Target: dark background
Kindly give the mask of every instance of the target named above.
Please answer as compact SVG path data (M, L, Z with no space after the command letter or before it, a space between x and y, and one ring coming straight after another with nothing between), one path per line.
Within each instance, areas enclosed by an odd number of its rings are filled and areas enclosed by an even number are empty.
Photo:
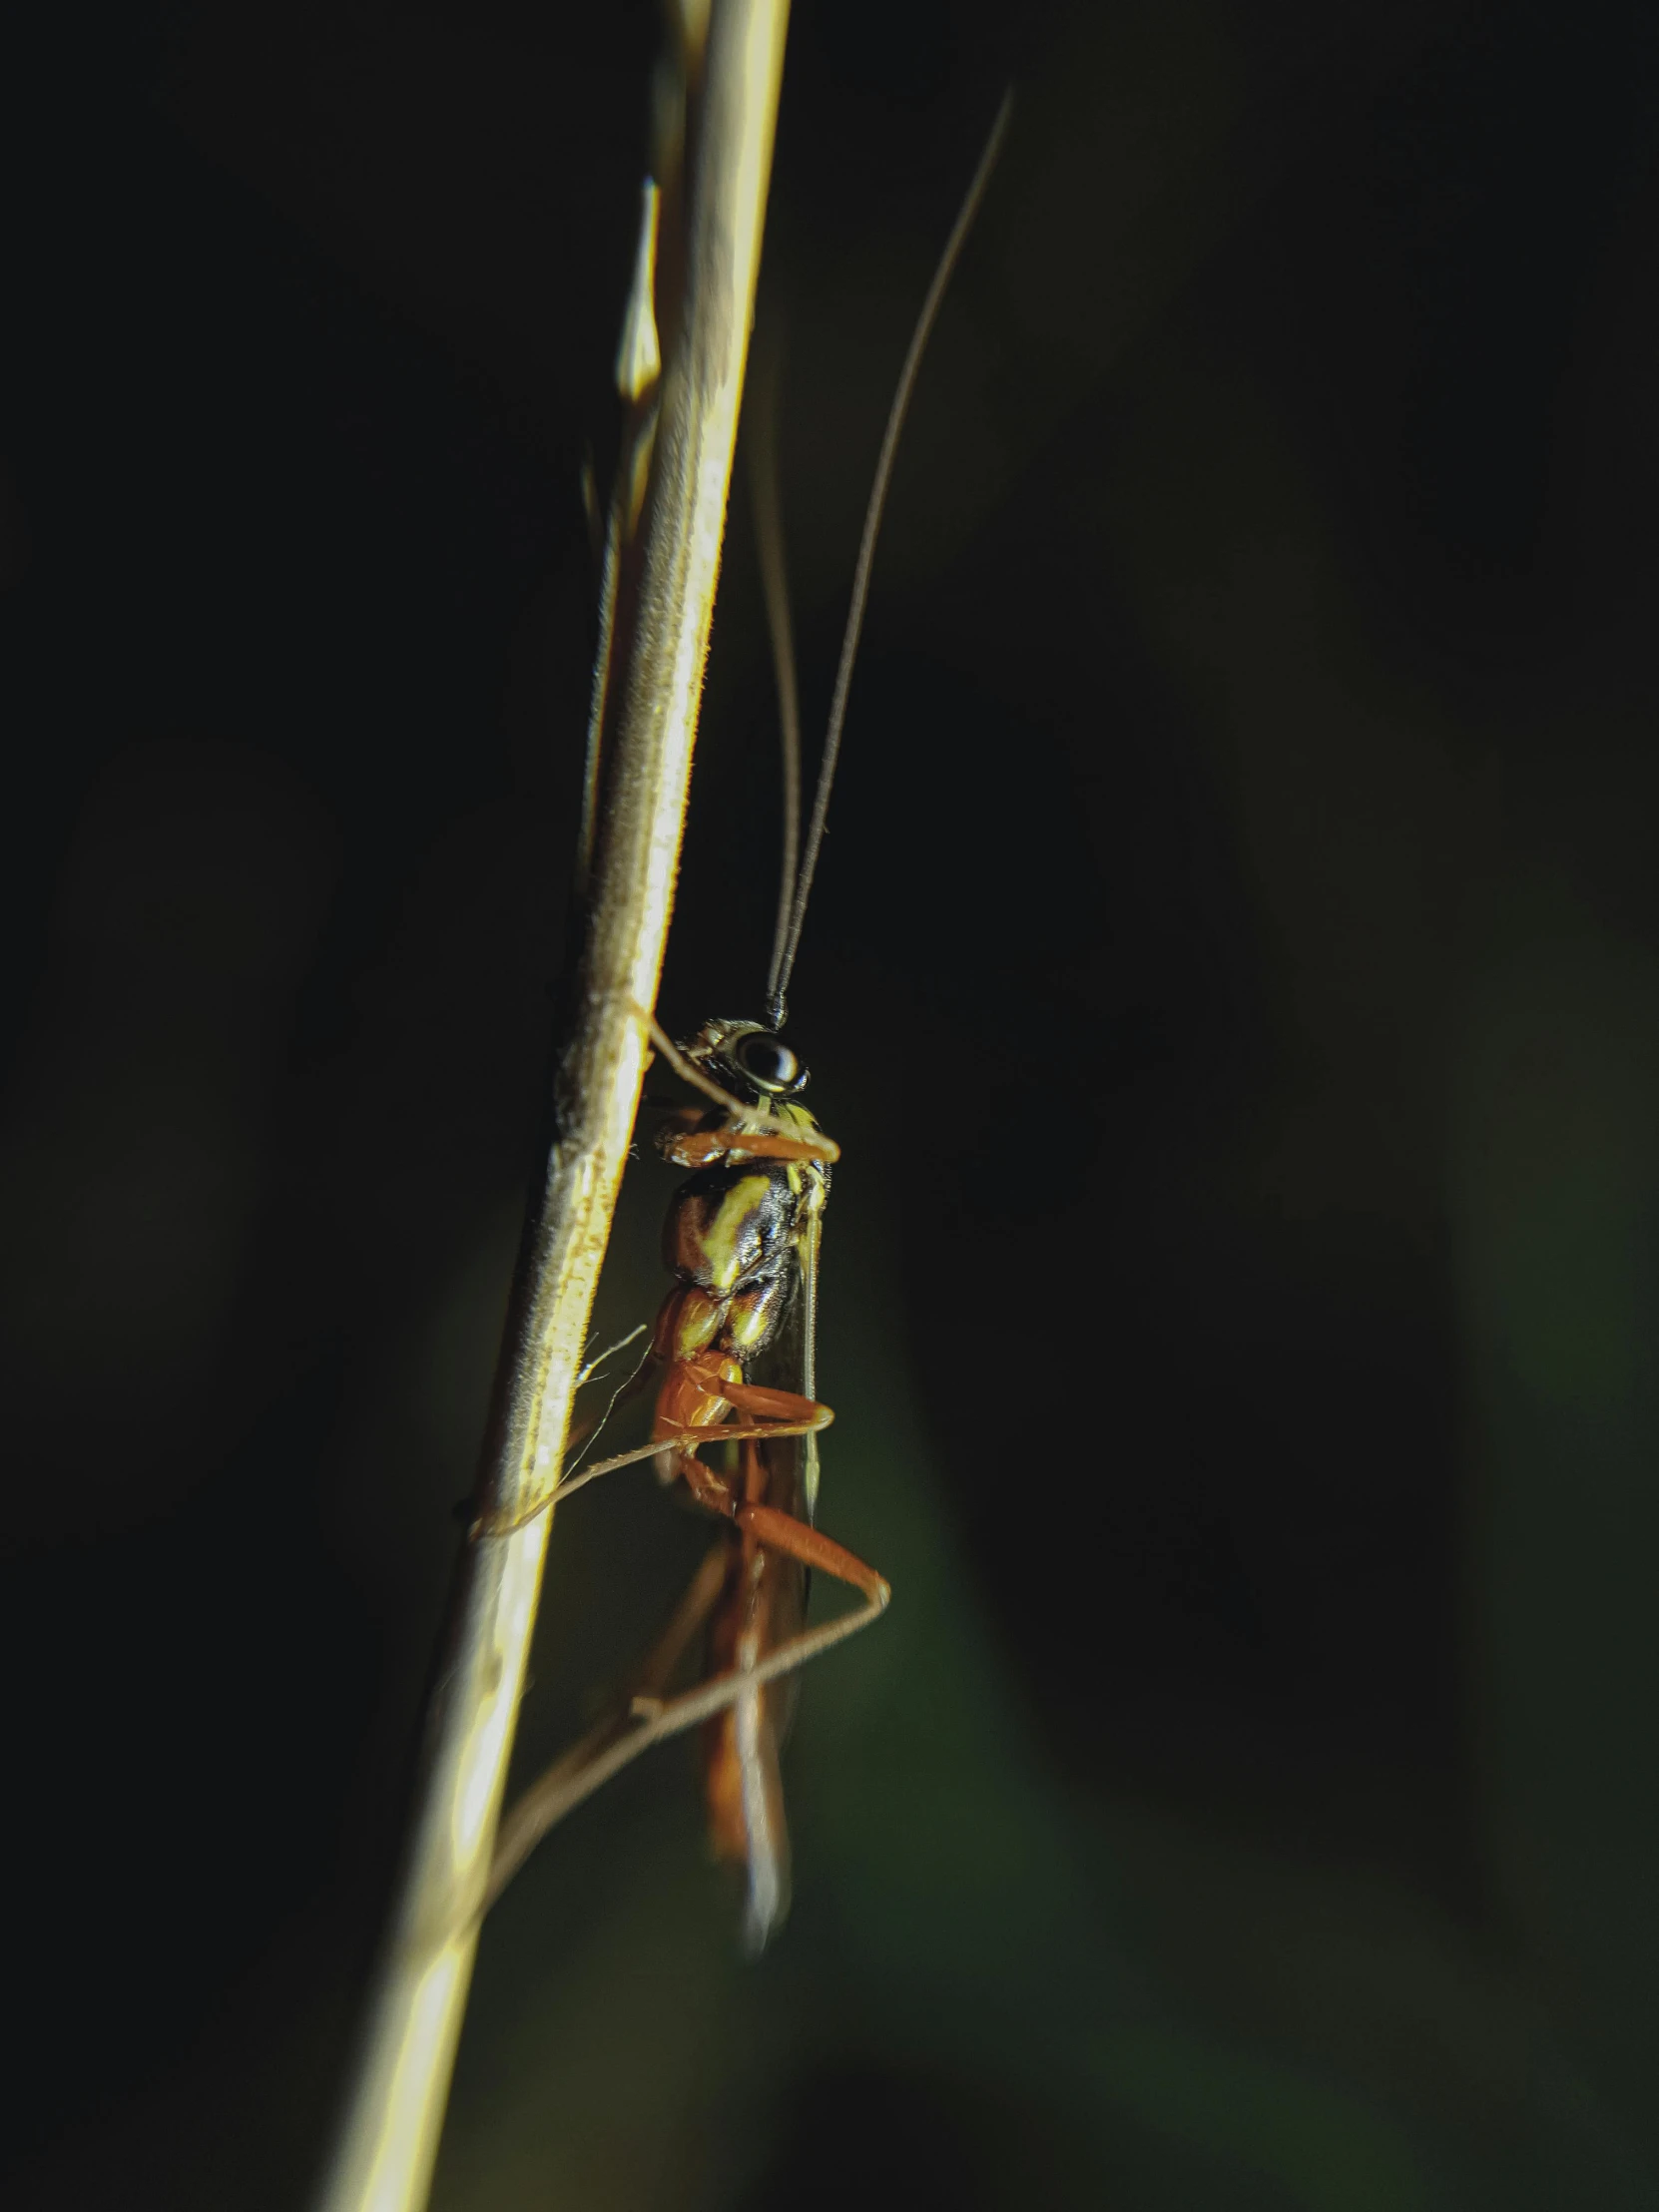
M804 4L792 31L764 290L786 345L784 472L810 729L822 721L867 477L909 323L1003 84L1020 83L1014 137L934 343L900 461L794 1016L822 1117L842 1142L826 1265L827 1526L892 1573L891 1619L811 1677L793 1755L798 1905L772 1954L746 1966L678 1751L639 1768L545 1848L487 1931L435 2202L444 2206L1093 2205L1371 2212L1658 2204L1654 1577L1659 1416L1659 903L1651 861L1659 525L1659 23L1638 6L1194 0L998 8ZM609 377L643 160L652 10L180 3L151 11L47 10L7 33L3 569L6 1515L11 2202L290 2206L315 2172L370 1950L542 1114L594 598L576 472L615 435ZM741 501L722 594L663 1013L674 1027L757 1007L777 858L774 708ZM524 1737L528 1768L648 1633L701 1541L645 1478L620 1477L561 1518ZM626 1194L599 1320L619 1332L653 1312L666 1171L644 1164Z

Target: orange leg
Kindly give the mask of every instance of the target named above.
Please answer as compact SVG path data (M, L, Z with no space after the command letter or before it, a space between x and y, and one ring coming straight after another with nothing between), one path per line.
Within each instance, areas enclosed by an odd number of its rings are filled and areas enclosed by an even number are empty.
M734 1516L747 1533L860 1592L864 1604L788 1639L753 1666L733 1668L666 1702L644 1701L645 1711L632 1729L618 1737L606 1728L604 1745L585 1761L581 1756L599 1732L547 1770L510 1811L502 1834L508 1841L492 1871L488 1895L490 1904L545 1834L614 1775L651 1746L707 1722L763 1686L791 1672L868 1625L884 1611L891 1593L885 1579L846 1550L790 1514L762 1505L744 1505ZM712 1583L697 1593L699 1603L712 1603Z
M740 1382L724 1385L723 1393L727 1402L740 1412L748 1412L758 1421L780 1424L779 1433L810 1432L828 1424L829 1408L818 1401L788 1391Z
M839 1149L831 1139L796 1137L777 1132L720 1128L674 1136L667 1155L680 1165L698 1169L735 1152L748 1158L832 1163L839 1158Z
M719 1385L723 1402L737 1412L751 1414L751 1421L695 1422L696 1441L686 1440L676 1454L676 1466L699 1503L729 1518L738 1511L730 1480L705 1464L697 1455L702 1442L731 1442L814 1433L828 1425L833 1415L829 1407L793 1392L725 1381Z
M857 1590L877 1610L883 1609L891 1597L890 1585L875 1570L809 1524L779 1509L763 1504L746 1504L734 1514L739 1528L763 1544Z
M751 1421L729 1421L688 1427L592 1464L559 1482L534 1507L514 1518L481 1516L470 1523L469 1542L511 1535L597 1478L672 1449L683 1473L689 1460L709 1478L707 1498L694 1478L687 1478L699 1500L724 1516L734 1509L726 1479L694 1456L703 1443L743 1442L753 1438L781 1438L819 1432L833 1422L833 1410L827 1404L786 1392L737 1383L723 1386L726 1401L740 1411L749 1411L762 1416ZM719 1491L726 1491L726 1503L720 1501Z
M829 1424L833 1415L829 1407L795 1393L740 1383L723 1383L723 1400L736 1411L756 1416L749 1422L731 1421L689 1424L675 1456L675 1465L699 1504L726 1517L741 1516L729 1477L708 1466L697 1454L703 1443L743 1442L817 1432Z

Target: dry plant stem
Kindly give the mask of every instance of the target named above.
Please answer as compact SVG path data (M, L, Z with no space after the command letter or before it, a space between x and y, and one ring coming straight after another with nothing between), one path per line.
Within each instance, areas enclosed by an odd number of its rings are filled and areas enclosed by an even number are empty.
M474 1954L552 1515L536 1509L556 1482L594 1291L650 1047L638 1010L654 1003L668 922L717 575L770 171L788 0L715 0L709 15L688 229L685 311L664 379L645 515L639 589L612 743L608 810L598 854L589 940L578 988L575 1033L561 1068L559 1130L499 1396L494 1455L480 1499L485 1518L513 1529L469 1544L459 1574L445 1661L429 1713L409 1844L340 2130L318 2200L319 2212L406 2212L425 2203Z

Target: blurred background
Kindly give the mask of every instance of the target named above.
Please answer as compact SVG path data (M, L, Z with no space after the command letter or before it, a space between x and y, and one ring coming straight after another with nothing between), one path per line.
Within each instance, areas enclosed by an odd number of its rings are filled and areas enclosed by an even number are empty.
M792 34L764 287L785 351L783 467L809 727L822 725L867 479L910 321L1004 84L1020 86L1013 138L924 371L896 478L825 860L792 998L819 1113L842 1144L825 1257L826 1527L891 1574L890 1618L810 1675L790 1756L798 1900L775 1949L745 1964L683 1746L645 1761L545 1846L487 1927L434 2201L441 2209L1111 2205L1127 2212L1593 2212L1659 2204L1659 1798L1652 1579L1659 1548L1659 873L1652 864L1659 546L1659 26L1603 0L1033 0L801 5ZM653 8L176 0L36 11L7 30L2 646L5 1047L0 1254L8 1440L0 1614L9 1647L8 2200L21 2207L298 2205L320 2157L375 1936L545 1099L595 597L577 471L615 438L612 361L644 157ZM663 1013L673 1028L758 1008L777 868L776 721L742 499L726 565ZM641 1471L589 1492L559 1520L520 1767L549 1756L652 1632L705 1535ZM597 1326L615 1335L655 1312L668 1171L648 1157L627 1186Z

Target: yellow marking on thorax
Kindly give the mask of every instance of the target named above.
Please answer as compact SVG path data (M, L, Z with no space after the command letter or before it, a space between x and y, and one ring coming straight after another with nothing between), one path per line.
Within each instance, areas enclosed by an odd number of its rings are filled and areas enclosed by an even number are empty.
M775 1282L763 1293L754 1292L734 1300L728 1311L725 1342L740 1360L746 1360L757 1343L764 1338L775 1322L779 1301L778 1289Z
M755 1257L753 1234L745 1241L745 1230L768 1197L770 1177L758 1173L735 1182L704 1229L698 1241L709 1268L709 1288L720 1298L729 1298Z

